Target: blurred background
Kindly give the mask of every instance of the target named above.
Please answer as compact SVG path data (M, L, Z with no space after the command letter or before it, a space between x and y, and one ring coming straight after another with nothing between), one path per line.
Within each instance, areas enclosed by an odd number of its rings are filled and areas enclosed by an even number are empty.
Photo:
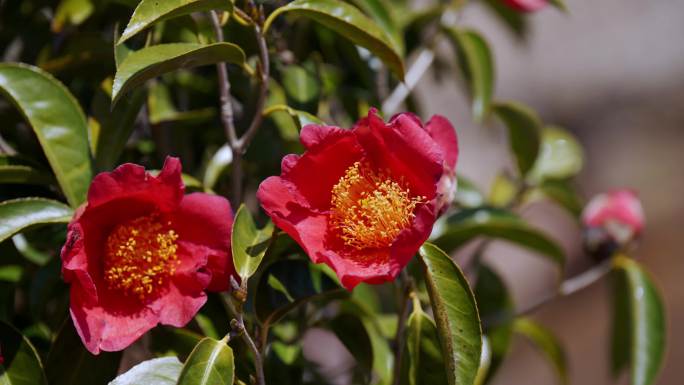
M460 22L476 27L489 40L495 55L497 75L496 95L501 99L521 100L538 110L545 122L565 127L576 135L586 150L586 164L578 182L586 198L612 188L629 187L639 191L646 213L647 227L636 255L653 274L663 293L668 313L669 334L666 361L658 384L682 384L680 363L684 357L684 332L680 326L684 321L684 269L681 248L684 225L684 62L684 1L678 0L566 0L570 12L566 15L550 7L531 16L529 41L523 44L482 9L468 9ZM627 377L615 382L611 378L608 351L610 332L610 287L605 280L573 296L552 302L533 314L534 318L551 328L565 344L572 385L628 384ZM457 126L461 148L458 170L486 190L499 170L511 166L503 131L494 127L484 129L472 123L469 105L460 85L451 79L425 76L417 89L426 118L435 113L446 115ZM555 269L542 259L498 243L489 249L487 259L503 276L512 289L518 306L524 308L552 289ZM518 337L508 358L494 380L493 384L555 384L557 380L551 368L528 342ZM550 205L537 204L524 214L562 242L570 255L567 276L583 271L591 263L579 249L580 235L577 225L562 210ZM449 47L444 45L445 54L450 54ZM546 276L546 280L528 278Z

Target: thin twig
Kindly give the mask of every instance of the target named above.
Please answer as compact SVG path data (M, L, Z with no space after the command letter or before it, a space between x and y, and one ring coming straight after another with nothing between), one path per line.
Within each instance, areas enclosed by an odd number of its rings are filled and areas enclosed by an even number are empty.
M233 325L235 329L239 332L241 336L244 341L248 346L252 353L254 357L255 370L256 374L256 381L257 385L265 385L265 381L263 361L262 356L259 350L251 337L245 327L244 322L243 316L242 312L239 312L235 321Z
M401 280L404 284L402 290L403 290L401 302L400 306L401 306L395 338L394 356L393 385L399 385L401 377L401 364L403 357L403 352L406 324L410 310L411 294L413 291L413 285L411 280L405 270L402 273Z

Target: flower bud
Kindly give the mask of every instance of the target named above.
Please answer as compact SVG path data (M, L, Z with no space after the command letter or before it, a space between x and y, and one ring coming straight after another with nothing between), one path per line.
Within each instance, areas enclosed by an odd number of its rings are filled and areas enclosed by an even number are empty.
M591 255L600 260L610 257L617 250L624 247L639 236L643 228L644 222L644 215L640 200L634 192L629 190L617 190L606 193L600 194L591 199L582 213L582 221L585 227L584 240L586 250Z
M514 9L518 11L527 12L533 12L537 11L541 9L547 5L547 0L503 0L504 4L505 4Z

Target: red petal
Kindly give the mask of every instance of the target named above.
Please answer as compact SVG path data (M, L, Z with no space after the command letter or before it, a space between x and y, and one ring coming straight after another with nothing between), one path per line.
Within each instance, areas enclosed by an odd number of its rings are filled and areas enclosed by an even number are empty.
M458 141L455 128L453 126L446 118L440 115L434 115L428 122L425 127L429 134L441 149L446 164L450 169L455 169L459 152Z
M435 186L443 172L443 159L441 150L427 132L414 119L404 114L399 115L387 126L372 110L366 118L361 120L353 130L362 145L368 158L380 169L386 168L392 171L395 175L404 177L412 188L412 193L431 199L435 196Z
M169 211L175 208L183 197L184 187L181 177L181 165L178 158L167 157L163 168L157 177L151 175L140 165L127 163L117 167L114 171L101 173L96 176L91 184L88 194L88 207L93 208L118 199L127 198L154 203L161 211Z
M179 235L179 239L201 247L194 249L196 253L204 253L208 259L207 266L211 273L212 280L208 288L211 291L223 291L229 289L229 275L235 275L235 269L232 262L230 246L231 232L233 221L233 214L229 201L220 196L201 193L193 193L185 196L181 202L172 222Z
M303 127L300 133L300 142L308 149L312 149L321 144L325 144L338 138L350 135L351 134L349 130L345 130L338 127L310 124Z

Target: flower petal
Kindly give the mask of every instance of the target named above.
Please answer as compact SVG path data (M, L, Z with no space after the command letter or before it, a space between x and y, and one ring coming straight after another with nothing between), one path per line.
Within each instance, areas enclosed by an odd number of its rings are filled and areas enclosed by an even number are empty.
M446 118L440 115L434 115L428 122L425 127L428 133L441 149L447 167L451 169L455 169L458 157L459 151L458 141L455 128L453 126Z

